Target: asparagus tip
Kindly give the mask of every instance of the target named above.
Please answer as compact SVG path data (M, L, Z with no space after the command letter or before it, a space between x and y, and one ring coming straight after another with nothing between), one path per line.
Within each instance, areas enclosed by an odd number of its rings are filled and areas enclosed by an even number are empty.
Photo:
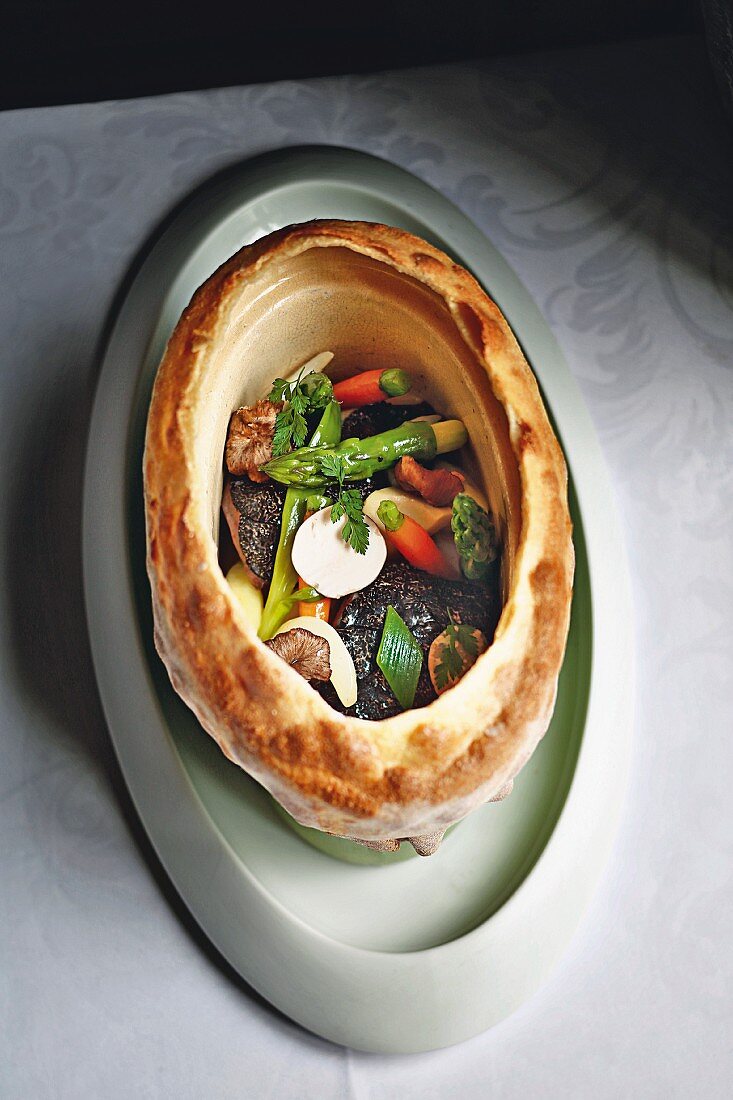
M392 397L402 396L412 388L412 382L408 373L400 369L395 368L383 371L379 379L379 387L387 396Z

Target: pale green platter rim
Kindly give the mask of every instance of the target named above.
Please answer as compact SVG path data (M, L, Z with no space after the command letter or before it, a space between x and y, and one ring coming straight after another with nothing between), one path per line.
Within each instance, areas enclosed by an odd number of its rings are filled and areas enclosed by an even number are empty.
M632 704L631 613L625 557L608 479L595 435L575 383L541 314L504 260L449 201L401 169L361 153L328 147L281 150L242 164L204 187L168 221L130 283L106 349L91 431L85 486L84 543L86 599L95 665L113 741L138 811L167 871L199 923L237 970L273 1003L307 1027L334 1040L372 1050L421 1050L456 1042L490 1025L515 1007L539 984L571 935L605 859L621 800L629 754ZM279 189L315 186L327 204L328 187L350 186L379 196L431 227L431 237L488 283L537 371L569 460L578 565L571 634L554 722L571 730L545 829L504 892L464 934L423 951L369 952L323 935L280 905L241 861L196 790L187 771L185 723L196 725L170 689L150 646L148 595L142 562L139 459L149 374L137 383L141 360L159 356L161 295L213 229L254 201L271 195L275 212ZM261 961L274 951L296 969L295 983ZM249 914L246 932L225 916L232 908ZM214 775L214 783L240 783L229 771ZM195 752L215 753L194 731ZM97 518L102 507L109 521L101 538ZM410 996L394 975L403 971L410 984ZM531 913L542 912L541 935ZM380 1012L365 1011L377 999Z

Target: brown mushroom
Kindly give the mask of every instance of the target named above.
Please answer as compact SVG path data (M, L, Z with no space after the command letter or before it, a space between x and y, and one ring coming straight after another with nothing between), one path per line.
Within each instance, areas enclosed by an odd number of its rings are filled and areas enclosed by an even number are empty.
M471 626L451 623L448 628L439 634L431 644L428 655L428 668L431 681L438 696L456 684L487 648L487 641L482 631Z
M395 479L400 488L417 493L430 504L436 506L450 505L455 496L463 490L464 480L459 473L442 468L427 469L411 456L405 456L399 460L394 469Z
M267 481L267 476L258 468L273 457L272 448L276 417L283 407L283 403L263 399L251 406L241 407L232 414L227 437L225 455L227 470L234 475L247 475L252 481L261 482Z
M307 680L327 681L331 678L330 650L329 641L299 626L279 634L265 643L270 648L282 659Z

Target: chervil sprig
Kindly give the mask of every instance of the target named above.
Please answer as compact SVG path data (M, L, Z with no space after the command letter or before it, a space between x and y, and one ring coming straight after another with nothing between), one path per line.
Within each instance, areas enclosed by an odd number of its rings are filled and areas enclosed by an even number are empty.
M459 679L466 670L479 656L479 642L475 629L467 624L457 623L448 609L448 625L441 636L447 640L441 648L441 658L436 667L434 676L436 689L442 691Z
M363 505L361 494L356 489L344 489L345 471L343 460L337 455L328 452L320 458L321 471L326 478L335 480L338 484L339 491L331 510L331 521L336 524L342 517L346 517L342 532L343 539L359 554L366 553L369 541L369 530L363 514Z
M306 416L325 407L331 399L333 387L330 381L323 373L311 372L303 377L301 372L293 383L285 379L275 378L268 399L273 402L285 402L285 406L276 416L273 443L273 455L280 456L291 448L299 449L305 443L307 432Z

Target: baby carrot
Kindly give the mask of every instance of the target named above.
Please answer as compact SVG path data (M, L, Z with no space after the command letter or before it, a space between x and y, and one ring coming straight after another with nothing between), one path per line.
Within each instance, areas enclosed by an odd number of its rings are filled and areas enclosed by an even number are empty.
M389 544L397 549L410 564L431 574L448 578L453 575L450 565L429 533L415 520L403 513L393 501L385 500L378 506L377 515L388 533Z
M389 397L401 396L409 391L412 383L408 374L400 369L391 369L387 370L372 370L359 373L340 382L335 383L333 387L333 397L345 407L353 408L386 400Z
M324 621L329 622L331 603L330 598L325 596L316 601L298 602L298 616L304 616L314 617ZM298 589L310 588L303 579L299 577Z

